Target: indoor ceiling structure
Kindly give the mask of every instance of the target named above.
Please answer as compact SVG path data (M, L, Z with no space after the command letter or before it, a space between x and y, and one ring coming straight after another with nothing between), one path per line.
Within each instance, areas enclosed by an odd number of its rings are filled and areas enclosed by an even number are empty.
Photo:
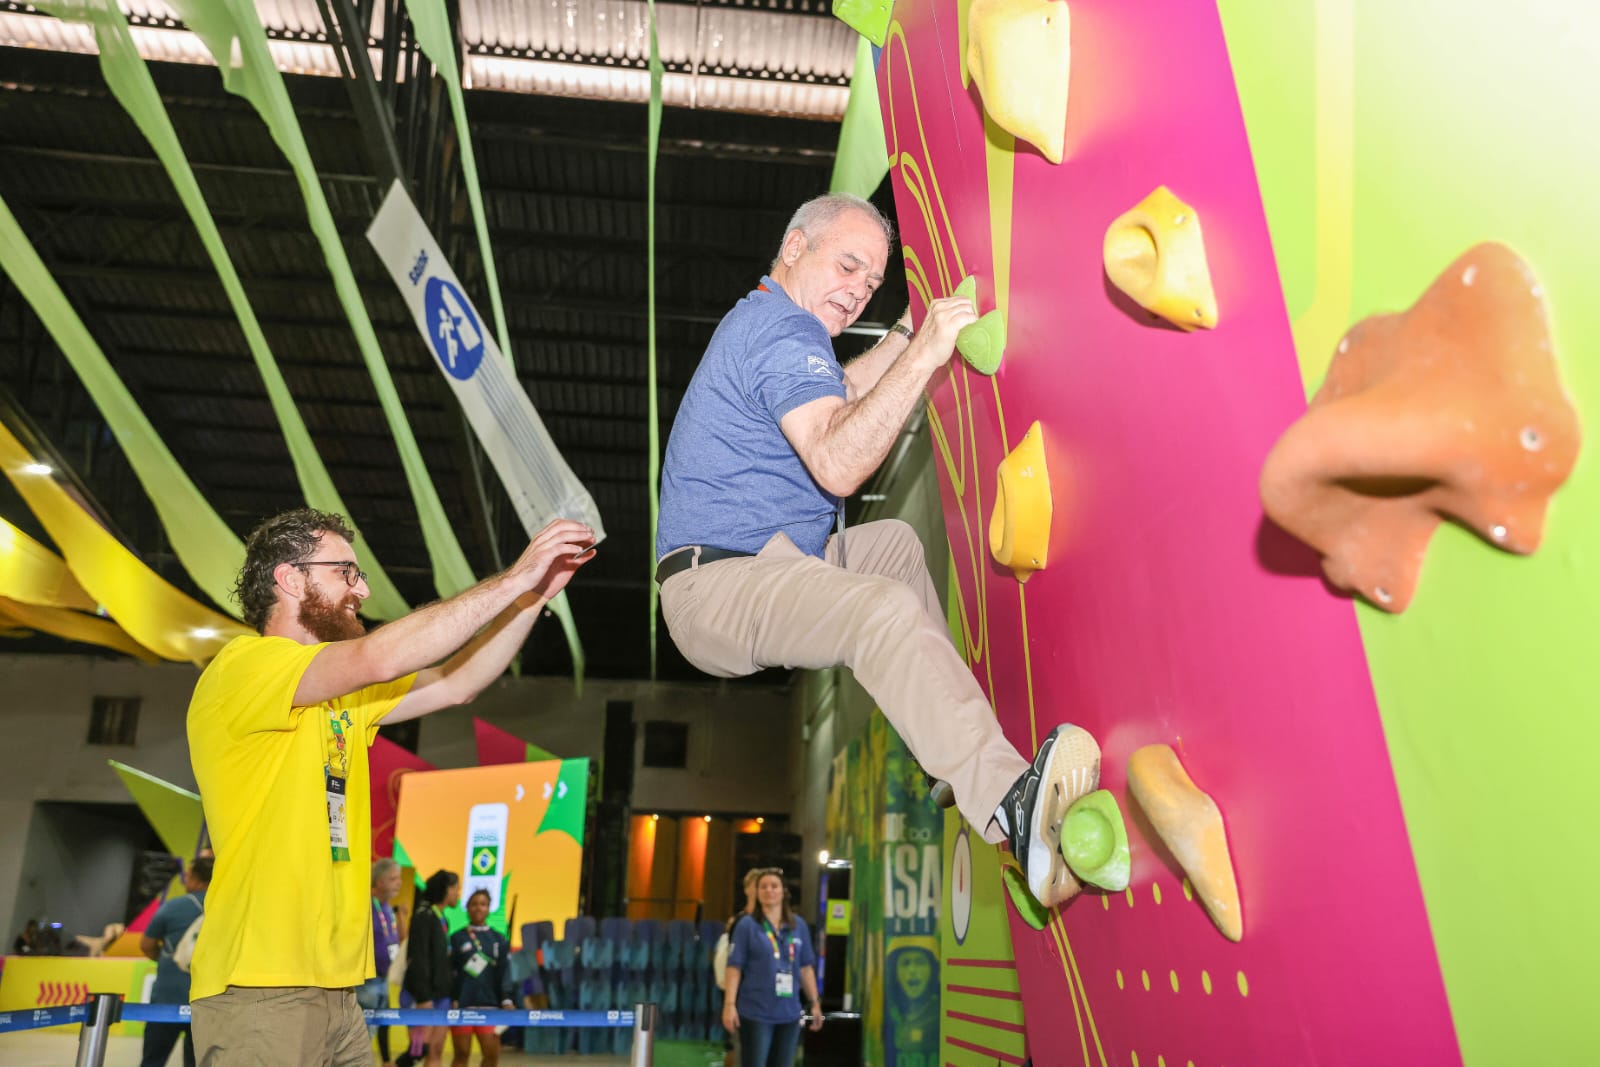
M646 209L647 5L633 0L464 0L451 4L477 166L518 377L566 460L598 504L609 538L569 592L591 677L642 678L650 675ZM104 83L90 32L17 3L0 0L0 193L69 301L178 462L231 529L242 537L261 518L303 502L280 426L217 273L156 154ZM818 0L657 3L665 104L657 178L656 318L662 439L717 320L766 270L792 209L828 186L857 38ZM402 179L482 314L491 307L446 94L416 46L398 0L258 0L257 6L412 431L469 562L480 577L512 559L527 540L394 284L363 236L392 178ZM121 0L129 22L293 398L365 541L412 606L435 598L432 571L398 453L289 165L249 103L228 93L200 42L161 0ZM48 459L109 530L168 581L203 600L174 557L153 508L96 405L21 293L0 273L0 417ZM896 271L839 353L853 355L904 306L905 279ZM522 658L526 674L569 674L569 650L553 620L537 629ZM24 503L0 482L0 515L49 544ZM703 678L678 656L661 627L659 677ZM52 637L6 642L0 651L93 651Z

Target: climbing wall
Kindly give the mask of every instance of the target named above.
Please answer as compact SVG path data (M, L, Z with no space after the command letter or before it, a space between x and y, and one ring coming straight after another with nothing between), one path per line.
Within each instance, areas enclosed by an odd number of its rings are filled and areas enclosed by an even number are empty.
M1126 893L1080 895L1036 932L1006 905L1014 956L958 944L944 915L946 1063L1153 1064L1520 1062L1516 1049L1569 1053L1596 1040L1574 1032L1576 944L1596 944L1596 921L1545 879L1595 876L1591 858L1561 859L1600 807L1578 761L1598 738L1589 714L1596 677L1572 646L1600 593L1578 547L1600 530L1584 463L1555 502L1539 556L1516 558L1448 525L1435 538L1413 608L1396 617L1356 603L1324 582L1318 554L1265 520L1257 482L1271 446L1304 412L1342 335L1361 315L1406 309L1455 257L1480 240L1506 240L1528 259L1549 292L1555 348L1577 408L1595 388L1575 367L1591 336L1570 227L1600 225L1595 209L1554 179L1597 154L1556 138L1561 120L1527 117L1582 78L1594 100L1593 16L1520 16L1403 12L1368 4L1224 2L1078 0L1071 5L1070 103L1059 165L987 118L980 85L963 85L969 26L960 0L899 0L877 62L878 82L914 314L976 275L979 311L1002 310L1009 339L1000 372L986 377L955 360L930 407L967 655L1009 736L1027 752L1060 720L1087 727L1103 746L1103 782L1127 813L1134 865ZM1224 940L1127 792L1129 754L1149 743L1168 743L1224 815L1243 908L1243 941ZM1187 332L1151 315L1110 282L1102 252L1108 225L1164 185L1199 219L1217 307L1216 328ZM1037 420L1053 507L1043 565L1023 583L988 550L1000 465ZM1537 873L1474 833L1477 825L1543 845ZM1472 165L1500 130L1530 157ZM946 869L1001 862L990 849L971 848ZM1500 1002L1541 1020L1538 1028L1507 1026ZM1023 83L1040 73L1031 58L998 68ZM1026 1050L1017 1049L1016 990L1024 1007ZM1493 965L1494 951L1519 962L1515 975Z

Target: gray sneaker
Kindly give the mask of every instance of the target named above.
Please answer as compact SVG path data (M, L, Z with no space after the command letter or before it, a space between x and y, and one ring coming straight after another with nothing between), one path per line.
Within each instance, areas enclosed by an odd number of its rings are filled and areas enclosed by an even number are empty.
M1099 745L1084 729L1070 724L1062 724L1053 729L1041 745L1032 765L1019 777L1002 804L1009 826L1010 847L1026 877L1030 892L1043 905L1050 908L1071 898L1081 887L1069 869L1060 847L1061 824L1071 803L1098 788L1101 758Z

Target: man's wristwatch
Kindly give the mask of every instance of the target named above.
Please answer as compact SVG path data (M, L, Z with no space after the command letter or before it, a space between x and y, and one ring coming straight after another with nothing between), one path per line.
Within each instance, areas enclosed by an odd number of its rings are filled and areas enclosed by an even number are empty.
M906 338L908 342L914 338L914 331L909 327L903 323L898 321L889 327L888 333L897 333Z

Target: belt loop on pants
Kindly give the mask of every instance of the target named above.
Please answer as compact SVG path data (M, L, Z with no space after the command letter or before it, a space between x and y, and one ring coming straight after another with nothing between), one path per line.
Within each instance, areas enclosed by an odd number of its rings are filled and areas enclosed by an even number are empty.
M673 551L660 559L655 572L655 580L659 586L676 573L706 564L732 558L751 558L755 553L727 550L711 546L689 545Z

